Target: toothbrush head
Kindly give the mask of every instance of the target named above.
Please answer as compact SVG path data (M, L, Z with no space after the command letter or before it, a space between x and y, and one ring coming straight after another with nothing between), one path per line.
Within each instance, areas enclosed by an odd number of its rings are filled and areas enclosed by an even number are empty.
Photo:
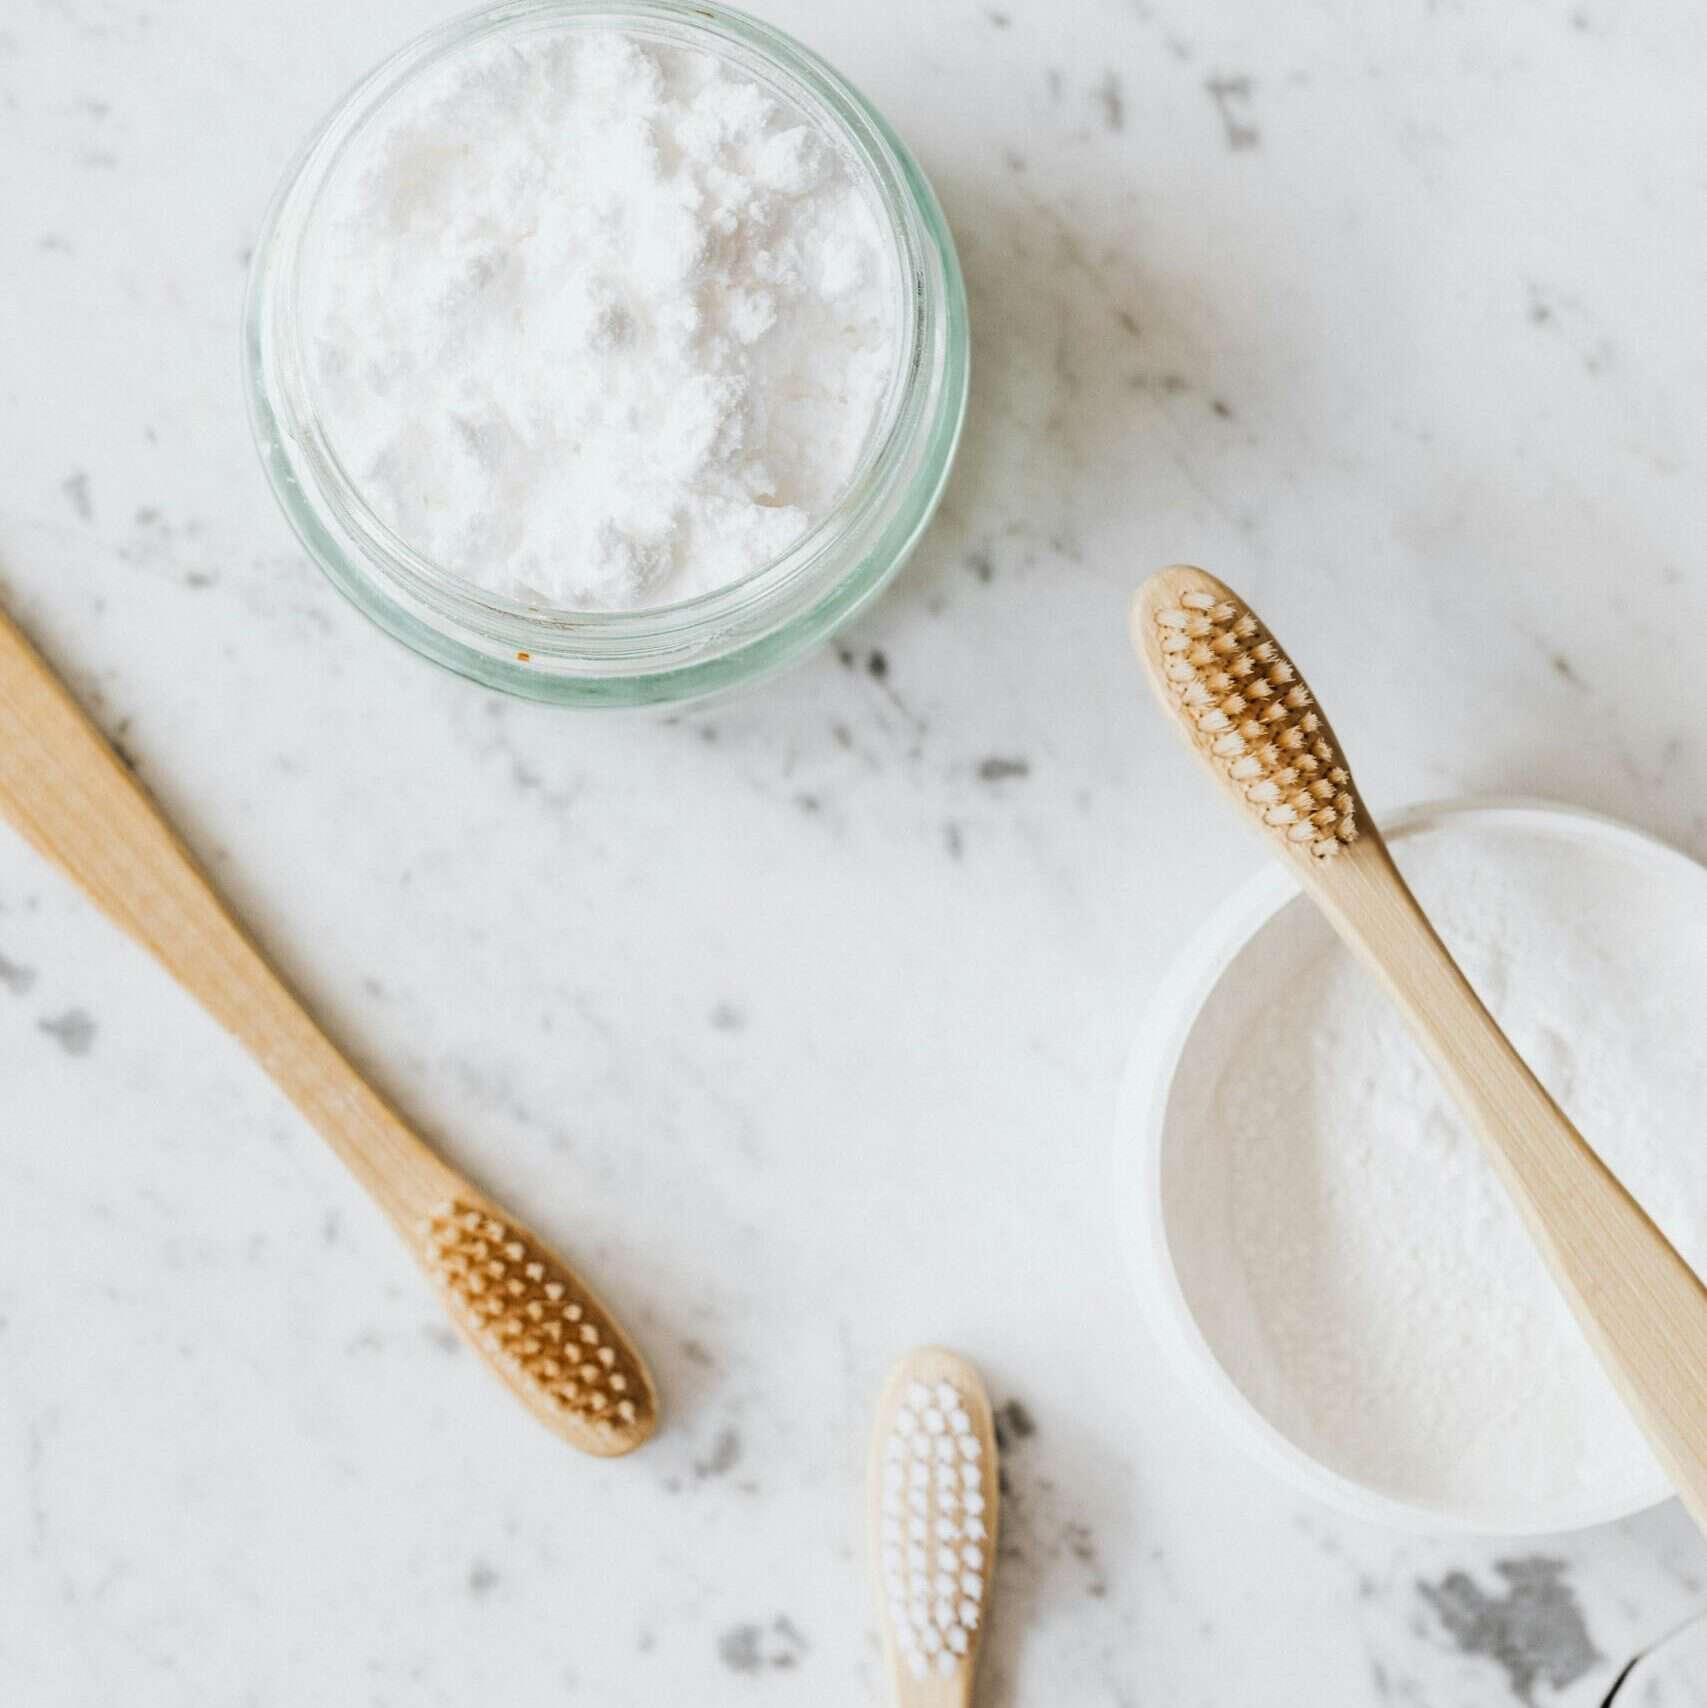
M873 1439L870 1479L872 1554L886 1650L902 1701L909 1689L935 1680L962 1679L968 1690L988 1612L996 1557L999 1481L992 1412L976 1368L952 1353L930 1347L910 1354L892 1369L879 1403Z
M640 1356L605 1308L569 1267L526 1229L502 1217L493 1206L457 1199L440 1203L420 1225L421 1247L426 1266L444 1293L453 1321L512 1389L557 1433L584 1450L604 1457L627 1453L648 1438L657 1425L657 1400L651 1378Z
M1152 576L1134 596L1131 639L1162 705L1255 821L1297 854L1330 860L1356 841L1368 818L1337 740L1295 665L1258 618L1230 588L1200 569L1180 565Z

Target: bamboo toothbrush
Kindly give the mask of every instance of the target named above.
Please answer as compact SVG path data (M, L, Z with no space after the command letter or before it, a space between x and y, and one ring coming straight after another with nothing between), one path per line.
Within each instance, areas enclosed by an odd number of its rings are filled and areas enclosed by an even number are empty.
M979 1647L989 1608L996 1555L999 1482L992 1410L978 1372L968 1361L944 1349L923 1347L893 1365L879 1399L872 1438L868 1491L870 1552L895 1708L970 1708Z
M1288 656L1234 591L1199 569L1181 566L1161 571L1140 587L1132 605L1133 643L1160 702L1222 785L1292 869L1346 944L1374 971L1481 1138L1579 1322L1701 1529L1707 1529L1707 1289L1557 1107L1484 1008L1405 884L1363 803L1336 737Z
M637 1351L599 1299L557 1255L435 1155L363 1080L310 1018L222 903L176 836L60 682L5 616L0 614L0 815L73 880L247 1048L384 1210L440 1290L452 1320L518 1398L569 1444L598 1455L622 1454L640 1445L656 1428L657 1402L651 1378Z

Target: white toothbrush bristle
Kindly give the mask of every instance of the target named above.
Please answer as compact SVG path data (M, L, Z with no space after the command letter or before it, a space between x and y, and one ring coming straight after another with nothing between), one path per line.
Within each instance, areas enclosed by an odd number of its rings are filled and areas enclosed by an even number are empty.
M967 1396L945 1380L928 1385L918 1381L907 1386L881 1447L880 1573L895 1646L914 1678L953 1674L973 1657L981 1617L986 1553L984 1449Z
M1206 589L1192 587L1153 612L1162 670L1182 716L1198 741L1267 826L1279 832L1286 843L1319 858L1332 858L1357 839L1359 807L1354 785L1307 688L1290 661L1252 613L1232 599Z

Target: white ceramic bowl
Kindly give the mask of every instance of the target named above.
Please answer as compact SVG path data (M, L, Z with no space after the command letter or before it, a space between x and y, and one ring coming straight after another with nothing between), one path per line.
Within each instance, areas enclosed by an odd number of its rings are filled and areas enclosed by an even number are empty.
M1513 1535L1556 1533L1611 1521L1648 1508L1671 1493L1656 1466L1618 1485L1536 1508L1504 1503L1476 1508L1415 1504L1367 1486L1304 1451L1258 1411L1220 1361L1195 1317L1172 1252L1163 1176L1170 1140L1168 1114L1177 1070L1204 1006L1224 975L1261 928L1289 905L1309 908L1288 871L1270 861L1209 918L1166 973L1149 1008L1127 1067L1117 1122L1113 1198L1131 1269L1149 1324L1182 1383L1240 1449L1290 1485L1362 1520L1420 1532ZM1707 906L1707 870L1683 854L1615 820L1543 802L1499 799L1437 803L1411 809L1382 824L1390 842L1454 821L1553 835L1619 852L1647 877L1689 890L1695 907Z

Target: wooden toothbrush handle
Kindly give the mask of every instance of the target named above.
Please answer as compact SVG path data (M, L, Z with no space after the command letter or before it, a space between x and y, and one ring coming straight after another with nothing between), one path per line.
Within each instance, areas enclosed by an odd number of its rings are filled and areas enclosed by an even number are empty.
M1707 1288L1556 1105L1480 1001L1376 838L1310 886L1338 930L1385 985L1461 1107L1476 1125L1568 1303L1700 1528L1707 1531Z
M40 854L64 870L116 924L146 949L249 1051L399 1225L409 1229L429 1207L466 1188L414 1135L325 1037L218 897L180 840L64 686L10 620L0 613L0 812Z

